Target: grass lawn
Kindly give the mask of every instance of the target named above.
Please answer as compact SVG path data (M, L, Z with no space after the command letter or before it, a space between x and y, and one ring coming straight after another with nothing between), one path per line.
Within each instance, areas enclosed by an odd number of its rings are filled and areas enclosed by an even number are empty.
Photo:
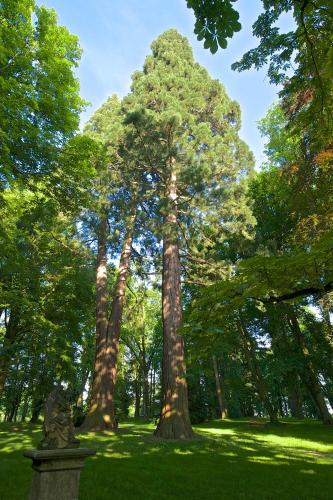
M153 425L134 422L123 423L118 433L88 434L81 437L81 445L94 447L98 450L97 455L88 459L81 476L80 491L80 500L175 499L207 500L220 499L327 499L333 498L333 430L317 422L284 420L280 425L270 425L259 419L244 419L224 422L212 421L196 426L196 439L186 442L166 442L152 437ZM23 450L37 444L41 437L40 427L35 427L28 424L0 424L0 500L23 500L27 498L31 479L31 462L22 456Z

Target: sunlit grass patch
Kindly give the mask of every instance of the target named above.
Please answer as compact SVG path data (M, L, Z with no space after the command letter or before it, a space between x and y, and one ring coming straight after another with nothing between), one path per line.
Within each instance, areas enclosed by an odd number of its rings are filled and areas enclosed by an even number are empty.
M319 423L286 421L277 426L268 425L264 420L213 421L195 427L196 437L193 441L166 441L153 437L154 425L131 421L122 424L118 432L89 433L79 436L82 446L89 446L97 449L97 454L87 460L81 479L80 500L100 500L112 498L116 500L183 499L202 500L207 498L252 499L329 499L333 488L332 467L333 431ZM31 480L31 463L21 455L23 450L36 445L40 439L40 428L23 425L1 424L0 429L0 500L20 500L26 498Z

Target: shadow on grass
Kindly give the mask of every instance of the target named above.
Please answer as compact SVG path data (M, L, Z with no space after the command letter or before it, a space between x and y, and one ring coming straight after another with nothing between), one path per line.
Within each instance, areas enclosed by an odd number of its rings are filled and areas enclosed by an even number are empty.
M263 420L230 420L226 422L212 421L196 427L196 438L191 441L166 441L155 438L152 434L154 425L135 422L124 423L117 433L92 433L79 436L82 445L97 448L97 456L88 459L81 478L80 500L126 499L218 499L222 498L267 499L329 499L333 488L332 471L332 452L333 432L320 424L304 422L284 422L280 425L266 425ZM1 461L0 484L5 481L2 490L18 496L0 496L5 500L25 498L31 478L29 461L22 457L22 450L39 442L38 429L25 426L2 426L0 439L3 449L0 456Z
M268 420L257 418L250 419L242 419L222 421L217 420L204 423L199 427L202 429L208 428L213 430L214 429L218 432L226 428L257 436L258 438L270 435L281 438L290 442L302 441L302 445L306 447L308 442L310 447L327 452L333 453L333 427L324 425L320 421L310 420L281 419L278 424L271 424Z

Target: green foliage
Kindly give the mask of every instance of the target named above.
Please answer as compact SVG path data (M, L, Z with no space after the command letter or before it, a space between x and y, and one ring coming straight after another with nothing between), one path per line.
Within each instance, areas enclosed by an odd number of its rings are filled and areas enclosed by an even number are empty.
M73 73L81 54L77 37L70 34L66 28L57 25L57 17L55 11L36 6L34 0L1 0L0 7L0 120L1 125L0 134L1 143L0 154L1 182L4 186L13 179L52 171L57 156L61 148L68 138L72 136L79 124L79 115L83 108L84 103L79 96L79 84Z
M187 0L187 7L193 9L196 20L194 31L199 41L204 40L204 47L209 49L213 54L217 52L219 46L224 49L227 47L227 38L231 38L235 32L238 32L241 28L239 21L239 15L232 5L236 0Z
M122 230L126 224L125 205L129 198L130 178L126 174L126 165L119 154L119 143L124 130L119 101L114 96L95 114L87 125L84 134L69 138L65 144L59 143L58 157L51 170L36 179L28 179L28 187L22 187L20 178L3 191L1 234L3 241L1 256L1 331L3 343L0 355L1 367L7 380L3 397L5 415L9 420L34 415L35 408L42 408L44 399L54 383L62 381L68 383L75 397L81 396L91 368L93 353L91 344L94 322L94 270L94 238L98 230L98 217L113 203L110 219L116 222ZM8 334L10 322L17 322L15 333L12 337ZM112 235L114 247L119 243L119 233ZM82 242L82 237L91 243L87 245ZM82 406L77 406L78 412L82 412Z
M78 366L81 356L79 346L84 346L86 337L91 336L94 310L93 289L94 278L92 264L93 260L91 252L80 241L76 225L78 213L89 198L89 180L82 178L80 191L77 184L78 171L94 174L88 163L89 154L78 139L74 139L63 152L60 165L44 182L34 183L31 189L22 187L21 182L12 182L11 187L4 190L2 196L0 231L1 248L0 257L1 265L0 302L3 342L0 351L1 366L7 381L2 399L8 418L11 414L11 408L18 410L19 402L23 404L20 410L22 417L26 418L32 405L38 404L41 408L45 397L55 382L65 381L74 388L77 382ZM68 168L69 155L77 161Z
M263 11L253 25L253 33L260 41L257 47L246 52L239 62L233 63L232 68L239 71L247 70L253 67L258 69L268 64L268 77L273 84L284 84L280 95L283 99L283 106L287 110L290 124L297 133L305 131L311 138L310 150L316 152L332 142L333 123L332 118L332 88L331 73L333 56L332 45L333 40L331 27L333 16L331 0L321 0L317 2L289 0L268 0L263 2ZM212 2L193 1L186 3L193 8L196 18L195 31L200 39L206 38L205 47L210 47L212 52L217 52L219 35L222 39L221 47L226 48L225 36L230 36L241 27L237 22L238 12L233 9L230 1ZM282 33L276 24L282 15L292 15L295 25L294 29L286 33ZM233 23L237 24L237 30Z
M260 132L267 138L266 149L267 160L264 165L265 171L257 179L271 183L266 185L267 194L266 199L266 209L261 203L262 212L256 211L259 231L263 220L263 215L270 211L272 216L265 223L272 223L274 218L276 223L285 225L285 233L278 236L279 243L283 238L285 248L287 243L294 247L306 247L309 239L313 240L319 238L332 229L332 220L333 192L330 180L332 174L333 158L331 147L327 145L315 154L312 150L314 144L307 131L301 133L296 131L288 122L288 116L283 110L283 100L269 110L266 117L259 122ZM259 200L259 192L252 191L255 205ZM290 230L295 231L291 239ZM320 122L318 131L322 129ZM256 182L251 185L256 186ZM297 196L292 195L297 192Z
M330 286L333 280L333 269L330 257L332 250L332 235L328 235L319 242L315 244L307 251L298 252L291 255L272 257L258 256L247 259L240 262L235 275L231 279L220 282L207 288L201 293L201 297L193 302L193 317L196 323L202 315L202 311L207 309L211 311L209 315L205 320L213 321L216 316L221 316L239 308L249 300L254 300L258 307L263 307L265 303L272 303L290 299L298 299L307 295L325 293L325 286Z
M213 260L215 242L228 242L232 236L240 240L249 239L254 220L248 203L246 176L251 173L253 166L253 157L246 144L239 138L240 112L239 105L228 97L223 86L217 81L210 78L205 69L194 62L192 52L187 40L178 34L176 30L168 30L152 43L152 54L146 58L143 71L134 73L131 93L124 101L124 108L128 110L127 123L130 127L129 145L137 163L144 173L145 183L149 182L153 204L149 206L151 219L155 219L155 235L162 236L161 222L170 211L167 193L172 171L177 176L177 205L179 213L177 227L170 228L176 234L185 253L194 259L192 263L199 259ZM198 270L193 269L193 278ZM191 266L186 262L188 272Z
M281 106L281 102L277 102L272 105L267 112L266 116L258 122L258 127L260 132L268 141L265 145L265 153L268 158L268 162L264 166L284 167L295 163L299 158L302 153L299 136L293 135L287 127L288 123L287 117Z
M143 395L146 390L141 406L141 394L140 403L141 414L146 417L153 417L159 410L158 397L159 385L153 388L149 376L160 379L160 372L162 348L162 329L160 309L161 298L159 291L152 289L145 289L141 283L131 278L129 285L129 289L127 294L121 334L122 360L121 366L128 371L124 377L127 381L127 401L135 408L135 398L138 392Z
M287 176L276 167L272 167L264 170L256 175L252 180L250 184L249 196L251 197L253 214L257 221L255 235L255 240L256 248L258 253L266 256L273 255L280 255L284 251L288 251L291 247L293 232L295 225L295 221L292 210L292 189L288 181Z

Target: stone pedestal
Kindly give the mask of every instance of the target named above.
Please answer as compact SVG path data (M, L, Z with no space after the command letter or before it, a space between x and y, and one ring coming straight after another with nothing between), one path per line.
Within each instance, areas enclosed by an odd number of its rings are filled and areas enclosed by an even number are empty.
M42 450L32 449L24 452L24 456L32 459L33 476L31 490L29 500L77 500L79 493L79 486L80 472L84 464L85 458L95 454L95 450L87 448L74 448L72 449L64 449Z

